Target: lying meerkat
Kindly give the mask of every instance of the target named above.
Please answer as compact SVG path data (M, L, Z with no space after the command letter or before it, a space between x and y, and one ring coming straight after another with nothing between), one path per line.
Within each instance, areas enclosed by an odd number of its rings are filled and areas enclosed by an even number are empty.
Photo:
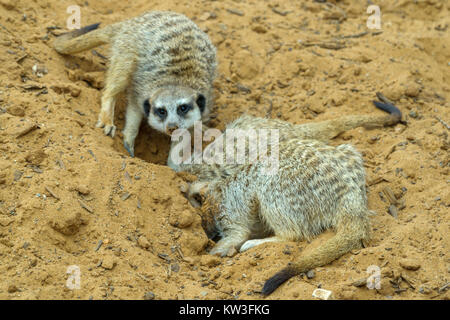
M268 175L263 173L264 162L260 161L242 166L227 178L201 182L206 189L205 198L202 208L203 224L209 237L218 232L222 237L210 252L221 256L230 255L237 250L244 251L266 242L310 240L327 229L334 228L337 234L320 246L276 274L266 282L262 291L264 295L269 294L285 281L298 274L329 263L346 253L363 245L369 238L370 225L365 182L365 173L362 156L351 146L346 144L335 147L318 141L289 138L279 142L279 170L274 174Z
M216 50L207 35L193 22L184 15L172 12L155 11L146 13L138 17L98 29L98 23L60 36L54 41L54 48L61 54L74 54L104 44L111 44L110 64L106 75L105 86L101 101L101 109L96 127L104 128L104 134L114 137L116 129L114 122L114 109L117 95L126 90L128 103L124 131L124 146L132 157L134 156L134 143L142 120L145 115L148 123L152 128L169 135L178 128L191 129L196 121L206 121L213 102L212 85L216 71Z
M269 294L285 281L294 275L332 261L369 239L369 229L364 166L360 154L348 145L333 147L322 144L345 131L360 126L370 127L395 124L401 121L401 112L395 106L374 102L377 107L390 113L386 116L349 116L323 122L295 125L279 120L243 116L228 125L226 129L252 129L257 128L280 129L280 174L273 176L266 176L257 174L261 164L236 165L232 164L220 165L181 165L183 169L197 175L198 179L190 184L187 193L188 199L194 207L202 206L203 216L203 225L208 237L213 238L220 230L224 237L211 252L223 255L234 248L244 251L253 246L269 241L292 240L312 237L327 228L334 227L337 232L336 236L293 265L283 270L268 281L263 290L263 294ZM256 237L259 231L262 235L273 232L275 237L253 240L242 240L242 235L248 234L249 230L254 234L250 237ZM235 237L231 226L235 224L239 230ZM322 140L322 141L301 141L306 138ZM208 197L205 204L203 196ZM234 206L244 208L238 210Z
M256 129L278 129L280 141L293 138L318 140L327 143L340 134L346 131L359 127L371 128L394 125L401 122L402 113L395 105L373 101L374 105L378 108L388 113L387 115L354 115L346 116L335 119L297 125L277 119L270 119L244 115L227 125L226 130L231 129L249 130ZM193 164L192 158L190 163L180 165L175 169L178 171L186 171L197 176L197 182L191 184L187 195L189 200L193 206L198 207L199 192L204 186L203 180L208 182L214 179L226 178L236 170L240 168L240 164L226 164L225 158L222 164L207 165L205 164ZM211 149L215 146L211 144Z

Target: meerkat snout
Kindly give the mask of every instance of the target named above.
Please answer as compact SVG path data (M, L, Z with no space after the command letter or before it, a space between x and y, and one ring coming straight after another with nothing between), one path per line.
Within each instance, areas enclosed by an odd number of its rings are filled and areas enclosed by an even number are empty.
M179 129L178 125L175 123L168 123L166 127L166 132L168 135L172 135L175 130Z

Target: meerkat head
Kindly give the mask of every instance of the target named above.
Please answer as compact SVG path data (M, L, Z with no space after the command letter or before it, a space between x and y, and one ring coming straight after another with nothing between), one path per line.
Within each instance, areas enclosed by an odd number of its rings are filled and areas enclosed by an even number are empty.
M202 221L202 226L205 232L209 239L215 238L219 233L216 227L215 218L219 211L219 206L220 196L216 199L218 189L216 187L217 181L195 181L190 184L188 190L186 194L187 198L192 205L197 208L200 208L201 217Z
M191 129L196 121L201 121L206 111L206 97L201 93L191 88L182 86L171 86L159 89L149 98L144 101L143 105L145 114L147 115L149 125L159 131L166 134L171 135L177 129Z
M206 193L208 192L209 187L209 183L205 181L195 181L190 184L186 195L188 200L191 204L193 207L197 208L201 207L204 201Z

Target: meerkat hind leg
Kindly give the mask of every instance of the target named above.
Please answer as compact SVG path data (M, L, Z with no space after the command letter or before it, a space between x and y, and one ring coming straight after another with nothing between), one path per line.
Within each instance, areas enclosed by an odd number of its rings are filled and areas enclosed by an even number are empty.
M285 241L285 240L279 237L275 236L271 237L262 239L254 239L246 241L241 247L239 251L242 252L246 251L249 249L267 242L280 242Z
M125 126L122 134L124 135L123 140L125 149L127 150L131 157L134 157L134 150L135 140L138 134L140 125L142 121L143 117L143 112L136 106L132 104L127 106L126 115Z
M119 58L115 58L113 55L110 66L107 72L105 88L101 100L101 109L96 127L103 128L105 135L109 135L113 138L115 134L116 128L114 124L114 112L117 95L125 90L129 83L130 78L134 70L134 64L133 59L129 59L126 55Z

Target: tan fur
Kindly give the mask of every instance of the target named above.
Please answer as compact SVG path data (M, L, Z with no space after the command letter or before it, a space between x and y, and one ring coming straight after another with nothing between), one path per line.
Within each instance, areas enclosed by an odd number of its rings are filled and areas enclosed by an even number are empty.
M254 246L267 242L310 239L328 228L335 228L336 235L307 255L303 256L268 280L263 290L267 295L292 276L329 263L353 249L361 247L362 243L369 240L369 223L363 161L359 153L348 145L333 147L324 143L346 130L362 125L383 125L396 123L401 119L398 115L380 116L351 116L323 122L298 125L294 125L280 120L259 118L250 116L242 116L227 126L224 137L229 129L280 129L279 158L280 165L277 175L271 177L260 173L261 162L238 165L234 164L212 165L182 165L184 169L198 176L198 180L191 183L187 195L193 206L201 206L203 225L209 237L215 236L217 232L222 233L222 239L210 253L224 255L237 250L245 251ZM308 138L317 139L322 141L304 140Z
M317 140L327 143L340 134L346 131L359 127L372 128L397 124L401 121L401 111L392 105L381 104L375 101L377 108L390 112L388 115L352 115L330 120L309 123L297 125L277 119L272 119L256 117L248 115L244 115L227 125L226 129L255 130L266 129L271 130L275 129L279 130L279 137L280 141L287 140L292 138ZM189 172L198 176L199 181L225 178L241 166L237 164L220 164L208 165L202 164L198 165L192 164L182 164L176 170ZM189 194L191 197L197 194L192 190Z
M104 44L108 44L116 31L119 29L119 24L111 25L99 30L95 30L98 26L98 24L89 26L61 35L57 38L55 40L53 44L56 51L62 54L72 54L81 52Z
M268 294L290 277L313 268L327 264L353 249L361 247L362 243L369 240L369 213L365 185L365 172L361 155L351 145L330 146L318 141L290 138L279 141L279 169L275 175L263 174L263 162L259 161L241 166L225 179L211 180L208 185L202 182L206 199L202 207L204 227L209 237L218 232L223 237L209 253L224 256L236 250L244 251L266 242L309 240L331 227L337 231L335 236L309 254L299 258L295 263L278 273L267 282L263 290L263 294Z
M134 156L134 142L139 130L139 126L145 114L150 126L159 131L170 135L177 128L191 129L195 121L207 121L212 102L212 85L216 70L216 50L206 34L184 15L172 12L152 11L132 19L111 25L98 30L94 30L98 25L90 26L58 37L53 44L57 51L64 54L77 53L104 44L111 44L111 54L110 63L106 76L105 87L101 101L101 109L97 125L103 128L106 135L114 136L116 128L114 124L114 107L118 94L127 90L128 102L124 132L124 144L130 155ZM182 105L189 107L181 109ZM161 109L165 114L160 113Z

